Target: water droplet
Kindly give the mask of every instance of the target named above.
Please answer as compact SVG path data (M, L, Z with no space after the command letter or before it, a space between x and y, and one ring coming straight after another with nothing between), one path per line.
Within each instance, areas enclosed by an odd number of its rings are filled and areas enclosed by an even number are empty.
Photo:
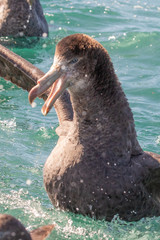
M29 178L26 182L27 185L31 185L32 183L32 182Z
M90 210L92 210L92 205L88 205Z
M46 48L47 46L47 44L43 44L43 48Z
M61 69L64 70L66 69L65 65L62 65Z
M19 32L19 36L22 37L24 36L24 33L23 32Z
M42 36L44 38L46 38L48 36L47 33L43 33Z
M34 108L38 105L34 102L31 104L32 108Z

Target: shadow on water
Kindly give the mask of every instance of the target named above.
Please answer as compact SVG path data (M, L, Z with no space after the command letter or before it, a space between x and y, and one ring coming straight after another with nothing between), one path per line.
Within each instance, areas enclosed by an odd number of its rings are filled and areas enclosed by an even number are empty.
M34 48L38 45L40 45L47 44L48 46L53 43L56 44L64 37L64 34L59 34L54 36L48 37L15 37L0 37L0 44L8 48Z
M3 46L11 48L11 47L22 48L31 48L35 46L40 40L42 38L38 37L0 37L0 44L4 45Z

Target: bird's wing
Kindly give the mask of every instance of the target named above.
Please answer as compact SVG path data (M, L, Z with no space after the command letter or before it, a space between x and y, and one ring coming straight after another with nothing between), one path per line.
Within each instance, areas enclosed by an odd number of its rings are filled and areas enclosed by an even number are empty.
M0 76L4 78L6 80L8 80L25 90L30 91L32 87L36 85L37 80L43 76L45 74L33 65L26 60L14 53L8 49L1 45L0 46Z
M43 72L26 60L8 49L1 45L0 46L0 76L2 77L6 80L8 80L25 90L30 91L32 87L36 85L38 79L42 77L44 74ZM54 106L57 113L60 124L64 121L69 120L70 122L73 118L73 112L69 94L66 90L63 95L55 102ZM41 96L45 101L46 99L48 94L46 93Z
M42 240L46 239L46 238L52 231L54 227L54 225L48 225L40 227L39 228L32 231L30 233L32 240Z
M160 155L155 153L149 152L145 152L148 153L146 154L151 156L151 160L150 161L151 165L148 165L149 169L148 173L144 181L145 186L151 195L156 201L159 205L160 203Z

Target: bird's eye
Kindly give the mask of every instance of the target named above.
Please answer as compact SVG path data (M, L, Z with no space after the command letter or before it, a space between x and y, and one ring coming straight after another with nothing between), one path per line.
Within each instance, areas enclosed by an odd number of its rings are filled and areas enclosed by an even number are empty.
M69 63L69 64L73 64L77 62L78 62L78 58L73 58Z

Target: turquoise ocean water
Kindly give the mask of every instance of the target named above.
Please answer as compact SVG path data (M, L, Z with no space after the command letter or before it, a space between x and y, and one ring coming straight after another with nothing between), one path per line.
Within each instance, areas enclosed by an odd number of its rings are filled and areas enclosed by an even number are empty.
M98 40L108 51L114 64L116 72L121 82L128 99L134 115L138 138L144 150L153 151L160 154L160 33L160 2L156 0L138 0L119 0L115 1L101 0L80 1L78 0L42 0L41 3L43 7L45 15L49 25L50 34L48 38L41 39L37 42L33 39L27 39L22 41L16 40L11 45L9 39L3 41L6 46L32 63L45 72L49 69L52 61L56 43L62 38L70 34L79 32L88 34ZM52 223L56 223L56 227L49 239L100 239L117 240L138 239L143 240L156 239L160 239L160 217L143 219L137 222L127 223L120 220L117 217L110 223L102 221L96 221L92 219L78 215L59 211L52 206L44 189L42 173L45 160L55 145L57 140L55 129L58 125L58 121L54 109L51 112L47 117L43 117L40 110L44 101L36 99L37 107L32 109L28 102L28 94L24 91L0 78L0 213L10 213L21 220L28 230L35 228L41 225Z

